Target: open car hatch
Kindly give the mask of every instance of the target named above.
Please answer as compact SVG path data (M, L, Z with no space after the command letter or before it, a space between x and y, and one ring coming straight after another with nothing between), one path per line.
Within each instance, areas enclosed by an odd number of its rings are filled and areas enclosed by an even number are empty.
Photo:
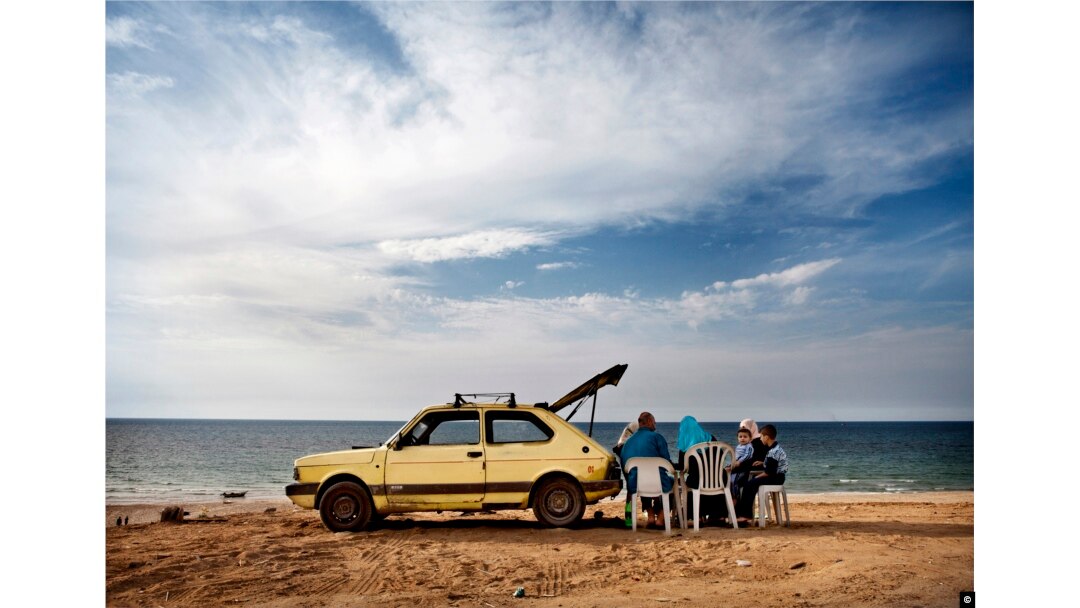
M588 397L593 397L592 417L590 421L589 436L591 436L596 402L595 396L598 390L604 386L610 385L617 386L621 378L628 367L628 364L618 364L587 381L547 407L548 411L557 412L576 401L577 405L566 418L568 422Z

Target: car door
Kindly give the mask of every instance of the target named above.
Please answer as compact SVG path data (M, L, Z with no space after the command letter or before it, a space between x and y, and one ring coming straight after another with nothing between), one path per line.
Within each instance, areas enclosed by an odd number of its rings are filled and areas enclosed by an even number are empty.
M428 412L411 427L403 432L401 437L387 454L385 475L386 495L389 503L456 503L479 502L483 499L485 482L484 451L480 436L480 416L477 410L455 409Z
M485 455L487 463L487 479L484 502L496 505L519 504L528 498L532 483L542 471L549 467L552 459L550 448L555 431L529 410L519 409L491 410L485 411Z

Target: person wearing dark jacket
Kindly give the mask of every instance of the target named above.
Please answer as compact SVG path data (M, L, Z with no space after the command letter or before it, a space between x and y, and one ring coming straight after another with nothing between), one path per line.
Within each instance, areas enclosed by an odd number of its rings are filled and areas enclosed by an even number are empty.
M739 473L748 473L754 470L761 470L769 449L761 439L761 434L756 423L753 419L745 419L740 423L739 428L747 428L751 433L751 444L753 451L752 456L731 467L730 471L732 474ZM738 500L739 496L734 499Z
M767 425L761 429L761 439L768 449L767 455L763 462L764 470L751 473L750 479L746 482L740 502L736 506L736 511L739 523L751 523L753 516L753 510L758 490L762 485L784 485L789 466L786 453L776 440L777 432L773 425Z

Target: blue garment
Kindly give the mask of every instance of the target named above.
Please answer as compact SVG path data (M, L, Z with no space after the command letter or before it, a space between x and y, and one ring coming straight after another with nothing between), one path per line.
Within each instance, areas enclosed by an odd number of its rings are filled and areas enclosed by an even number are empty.
M765 461L765 476L749 478L743 486L743 496L736 505L737 517L752 518L754 505L758 490L763 485L783 485L786 480L786 473L789 468L786 452L775 442L769 449Z
M685 416L680 423L677 439L677 447L680 452L687 452L691 446L700 443L712 441L712 436L702 428L693 416Z
M778 443L774 443L767 455L765 462L765 470L769 475L786 474L789 467L786 453Z
M623 446L621 453L624 465L633 457L661 457L670 461L670 454L667 442L660 434L647 428L642 427L629 438ZM671 492L673 485L673 477L665 470L661 470L661 484L664 492ZM637 489L637 469L627 473L627 492L633 494Z
M744 444L746 445L738 444L735 447L735 458L736 462L739 462L753 455L753 447L750 443Z
M746 471L732 472L731 482L731 486L734 499L737 501L741 495L741 491L747 480L748 474ZM754 449L753 444L735 445L735 459L736 463L752 458Z

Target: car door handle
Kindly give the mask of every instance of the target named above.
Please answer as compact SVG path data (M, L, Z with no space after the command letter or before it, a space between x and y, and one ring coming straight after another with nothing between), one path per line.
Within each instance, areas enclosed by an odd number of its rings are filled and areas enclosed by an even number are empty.
M471 458L476 458L480 457L484 454L483 453L479 451L475 451L471 452L467 452L467 456Z

